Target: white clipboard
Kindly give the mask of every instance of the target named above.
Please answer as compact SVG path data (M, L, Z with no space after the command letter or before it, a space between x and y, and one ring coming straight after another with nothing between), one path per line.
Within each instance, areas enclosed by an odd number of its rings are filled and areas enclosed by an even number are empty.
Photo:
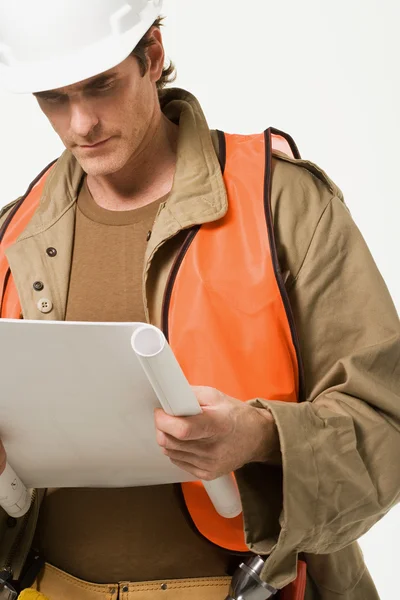
M154 408L161 406L171 414L182 415L198 414L201 409L161 330L145 323L98 323L18 320L0 319L0 436L7 452L8 461L26 487L131 487L191 481L194 477L175 466L164 456L155 439ZM216 508L223 516L233 517L241 512L241 504L233 477L227 476L204 484Z

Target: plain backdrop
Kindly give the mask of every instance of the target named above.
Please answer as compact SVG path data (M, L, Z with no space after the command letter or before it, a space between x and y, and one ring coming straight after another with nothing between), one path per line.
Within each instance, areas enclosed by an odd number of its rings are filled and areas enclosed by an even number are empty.
M258 132L271 125L289 132L295 139L303 157L318 163L341 188L354 219L361 230L388 286L398 310L400 305L399 183L400 91L399 76L400 48L398 29L400 21L400 2L395 0L253 0L165 0L163 13L167 16L164 32L166 51L178 68L177 85L197 94L210 125L230 132L245 133ZM4 205L24 192L29 183L42 168L62 151L62 146L38 109L32 97L0 95L1 165L0 205ZM360 540L367 562L383 600L393 600L398 594L400 511L398 506Z

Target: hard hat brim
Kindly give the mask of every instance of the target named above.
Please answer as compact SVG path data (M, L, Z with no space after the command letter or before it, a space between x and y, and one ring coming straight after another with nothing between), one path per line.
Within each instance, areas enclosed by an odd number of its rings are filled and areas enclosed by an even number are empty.
M97 43L87 47L74 54L33 64L15 64L8 66L0 63L0 87L3 91L20 94L36 93L66 87L102 73L116 66L125 60L134 49L140 40L153 23L156 17L153 12L149 12L147 20L138 24L123 34L118 36L111 35Z

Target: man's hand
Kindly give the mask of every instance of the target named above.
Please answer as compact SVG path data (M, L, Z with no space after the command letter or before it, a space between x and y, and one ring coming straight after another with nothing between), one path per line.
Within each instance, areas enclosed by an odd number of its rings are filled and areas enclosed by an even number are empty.
M193 389L202 408L202 414L188 417L176 417L168 415L161 409L155 410L156 437L159 445L174 464L201 479L210 481L235 470L250 462L269 462L273 464L280 464L280 453L279 438L273 417L267 410L257 408L226 395L212 388L206 387L194 387Z
M6 454L4 447L0 439L0 475L2 474L6 466L7 457Z

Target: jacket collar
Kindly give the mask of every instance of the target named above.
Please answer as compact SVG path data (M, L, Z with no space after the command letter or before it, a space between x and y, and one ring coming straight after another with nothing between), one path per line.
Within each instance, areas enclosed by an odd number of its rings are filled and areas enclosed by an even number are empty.
M205 117L197 100L191 93L173 87L165 92L162 99L162 110L168 118L179 124L176 171L173 186L167 202L163 206L153 232L152 247L158 246L162 238L167 239L178 231L195 225L214 221L224 216L227 210L227 196L219 164ZM25 239L45 231L58 221L76 202L84 173L80 165L69 151L65 151L55 165L48 177L38 209L25 230L19 239Z

